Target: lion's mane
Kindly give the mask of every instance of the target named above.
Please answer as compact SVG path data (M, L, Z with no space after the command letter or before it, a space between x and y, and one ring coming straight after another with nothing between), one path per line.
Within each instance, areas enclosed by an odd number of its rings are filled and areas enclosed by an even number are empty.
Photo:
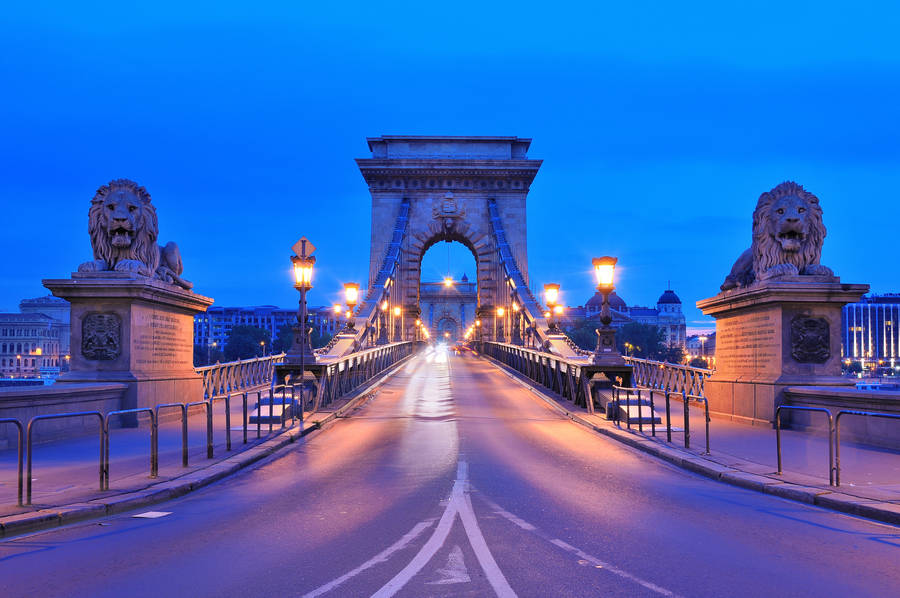
M117 263L123 260L136 260L146 265L150 276L156 272L160 262L160 252L157 244L158 230L158 222L155 209L151 202L151 197L144 187L127 179L116 179L98 189L93 198L89 212L89 233L95 259L106 261L110 270L114 270ZM108 215L103 208L103 202L111 192L125 190L139 199L140 211L135 220L135 234L133 243L128 247L115 247L109 238Z
M793 264L801 274L807 266L819 264L823 243L826 233L818 198L796 183L788 181L780 184L770 191L761 194L753 215L752 241L753 269L757 279L771 267L780 264ZM772 205L779 199L788 196L795 196L802 200L807 208L807 232L799 252L785 252L777 241L773 229L775 220L771 212Z

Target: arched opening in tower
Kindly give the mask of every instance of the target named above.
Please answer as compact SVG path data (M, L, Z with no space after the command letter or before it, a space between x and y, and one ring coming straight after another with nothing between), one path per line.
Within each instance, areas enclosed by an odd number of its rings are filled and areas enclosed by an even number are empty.
M421 321L435 338L448 343L453 343L462 340L468 327L475 322L478 299L477 278L477 267L475 257L470 248L458 241L439 241L430 246L425 252L421 262L419 288L419 306L421 310Z

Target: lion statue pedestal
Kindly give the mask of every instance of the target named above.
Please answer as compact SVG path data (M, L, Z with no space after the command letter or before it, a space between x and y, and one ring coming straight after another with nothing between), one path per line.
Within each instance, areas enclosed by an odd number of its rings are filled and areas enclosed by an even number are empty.
M71 278L44 280L43 284L56 296L71 303L71 346L70 371L59 378L57 383L116 382L128 384L121 408L151 407L163 403L202 400L202 377L196 373L193 362L194 315L205 311L214 300L189 291L192 284L182 278L182 264L177 245L170 243L162 247L157 244L157 216L146 190L131 181L119 178L100 188L92 199L88 221L94 260L81 264Z
M775 407L783 403L783 391L789 386L824 386L853 385L852 381L841 376L841 313L843 305L856 301L869 290L868 285L843 283L826 267L819 264L825 232L818 199L795 183L786 182L761 195L753 219L753 239L751 247L738 260L716 296L697 302L697 308L716 319L715 372L705 383L705 393L711 411L754 423L774 422Z
M196 373L193 363L193 339L194 315L207 309L213 300L183 289L178 286L131 273L115 272L74 273L71 279L44 280L43 284L56 296L71 302L71 348L70 371L59 378L58 383L83 382L119 382L129 384L121 408L151 407L162 403L196 401L203 399L202 378Z

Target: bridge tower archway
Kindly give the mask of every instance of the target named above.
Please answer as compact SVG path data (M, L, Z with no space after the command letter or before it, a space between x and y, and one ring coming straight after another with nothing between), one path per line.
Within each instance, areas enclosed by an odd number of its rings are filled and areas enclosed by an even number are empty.
M390 303L402 306L405 316L404 339L414 338L413 321L421 316L419 291L422 257L431 246L440 241L459 241L475 256L478 311L479 318L490 320L498 306L507 307L511 301L495 225L502 224L503 242L527 287L528 282L526 218L526 196L542 162L526 157L531 140L515 137L405 136L382 136L367 139L372 156L356 161L369 187L372 209L369 286L372 297L383 292L380 286L389 285ZM396 230L401 221L406 230ZM386 272L392 273L382 284ZM492 211L498 222L492 223Z

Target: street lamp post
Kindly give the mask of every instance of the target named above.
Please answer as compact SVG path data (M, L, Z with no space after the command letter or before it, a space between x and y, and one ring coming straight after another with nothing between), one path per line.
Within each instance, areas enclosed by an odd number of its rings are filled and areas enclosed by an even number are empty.
M503 319L505 315L505 309L502 307L497 307L496 311L495 326L495 337L498 342L505 342L505 339L503 327Z
M346 327L348 332L354 332L353 311L358 302L359 287L359 283L345 283L344 286L345 300L348 307L346 322Z
M615 338L615 330L611 326L612 318L609 305L609 297L614 289L614 275L617 258L608 256L592 259L598 291L602 297L602 304L600 320L602 327L596 330L598 337L597 345L593 357L593 364L610 363L621 363L622 359L616 347Z
M310 256L296 256L291 256L295 280L295 287L300 293L300 297L297 323L294 328L295 333L291 349L285 358L288 363L298 363L302 368L305 362L311 362L315 359L311 348L308 324L308 317L306 293L313 288L311 282L316 257Z
M556 322L553 316L555 306L558 300L560 285L555 283L548 283L544 285L544 291L545 301L548 307L548 333L556 334L560 331L558 331Z
M388 303L386 299L381 302L379 318L380 324L379 336L377 342L378 345L388 344L389 342L387 331L387 315Z
M394 322L394 342L399 342L403 340L402 338L403 330L402 308L398 306L394 306L392 312L393 310Z
M514 299L513 301L511 311L511 319L512 337L511 342L516 345L522 345L523 343L520 329L521 325L520 307Z

